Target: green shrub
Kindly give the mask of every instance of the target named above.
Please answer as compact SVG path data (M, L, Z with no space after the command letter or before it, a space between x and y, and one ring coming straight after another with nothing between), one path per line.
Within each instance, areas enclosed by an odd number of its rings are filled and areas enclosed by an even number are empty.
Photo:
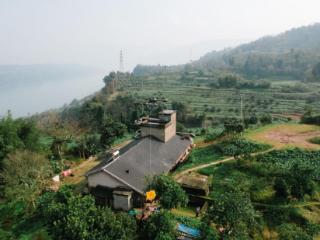
M315 137L310 139L309 138L309 142L316 144L319 144L320 146L320 137Z
M221 155L229 156L244 155L249 154L260 151L266 150L271 147L270 146L265 144L260 144L252 142L243 138L233 138L233 139L222 142L214 146L214 148L217 152L223 154Z

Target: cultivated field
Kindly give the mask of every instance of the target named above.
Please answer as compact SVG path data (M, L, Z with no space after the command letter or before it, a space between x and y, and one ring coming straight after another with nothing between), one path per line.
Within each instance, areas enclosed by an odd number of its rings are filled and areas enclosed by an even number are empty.
M274 124L248 131L245 135L248 139L258 142L273 145L276 149L280 149L292 147L297 147L307 149L312 149L316 150L320 149L320 145L311 143L309 140L312 138L320 136L320 126L301 124L289 123L287 124Z
M306 92L285 92L287 88L297 85L297 81L272 81L272 87L268 89L237 89L231 88L227 89L221 88L210 88L208 81L181 81L178 76L173 75L165 76L160 75L159 77L150 77L135 79L124 87L126 93L137 95L145 98L158 96L159 95L167 98L169 102L176 101L185 103L190 109L192 113L200 114L205 113L207 117L217 118L229 116L230 117L240 117L241 102L240 100L242 95L244 116L249 116L253 114L260 114L267 113L278 114L278 118L287 120L287 117L295 121L295 115L304 113L306 107L312 107L314 111L320 113L320 105L315 102L310 102L311 97L318 94L320 90L320 86L316 84L310 86L310 90Z

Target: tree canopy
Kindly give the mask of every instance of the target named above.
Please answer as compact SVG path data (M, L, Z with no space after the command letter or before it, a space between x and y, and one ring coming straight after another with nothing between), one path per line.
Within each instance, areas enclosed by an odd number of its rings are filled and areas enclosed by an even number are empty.
M159 198L162 207L169 209L175 208L179 206L183 206L187 204L188 200L187 196L185 192L180 186L179 184L175 182L172 178L168 176L163 174L164 175L155 176L152 181L150 188L155 190L157 195Z
M151 240L172 240L176 239L176 233L175 229L176 221L174 220L174 216L169 212L165 210L163 210L150 216L146 222L144 223L143 228L141 233L142 237L142 239Z
M24 150L26 151L18 151L14 153L10 153L4 161L3 164L3 170L0 175L3 179L5 186L5 197L10 200L20 200L27 203L30 207L35 208L36 199L49 184L52 173L52 169L48 159L46 159L44 155Z
M87 240L112 240L117 239L130 240L135 238L137 228L135 220L126 213L113 213L110 208L96 206L93 196L82 196L74 193L70 187L67 186L62 188L57 192L50 192L46 193L39 199L38 206L38 210L40 214L50 227L54 236L58 239L65 239L76 240L80 239Z
M246 194L235 188L231 188L222 193L218 193L214 192L211 196L213 200L208 209L206 217L209 222L213 222L224 228L223 234L232 236L236 239L242 239L249 235L249 229L253 227L256 222L255 218L256 214L250 199Z

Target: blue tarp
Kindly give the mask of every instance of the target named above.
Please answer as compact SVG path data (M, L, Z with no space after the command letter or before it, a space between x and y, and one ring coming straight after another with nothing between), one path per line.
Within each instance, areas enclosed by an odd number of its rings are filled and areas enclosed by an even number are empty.
M196 237L194 238L200 237L200 230L193 228L187 226L183 224L178 224L177 230L181 232L190 235L188 236Z

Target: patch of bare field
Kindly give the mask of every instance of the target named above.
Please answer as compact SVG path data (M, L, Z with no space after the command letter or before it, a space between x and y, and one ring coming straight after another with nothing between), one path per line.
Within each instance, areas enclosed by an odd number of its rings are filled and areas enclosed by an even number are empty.
M320 137L320 128L316 126L303 124L279 124L275 125L271 125L266 127L261 128L261 130L253 131L252 133L246 134L248 138L255 141L269 144L274 146L275 148L280 149L291 147L297 147L307 149L320 149L320 145L309 142L309 139L316 137Z

